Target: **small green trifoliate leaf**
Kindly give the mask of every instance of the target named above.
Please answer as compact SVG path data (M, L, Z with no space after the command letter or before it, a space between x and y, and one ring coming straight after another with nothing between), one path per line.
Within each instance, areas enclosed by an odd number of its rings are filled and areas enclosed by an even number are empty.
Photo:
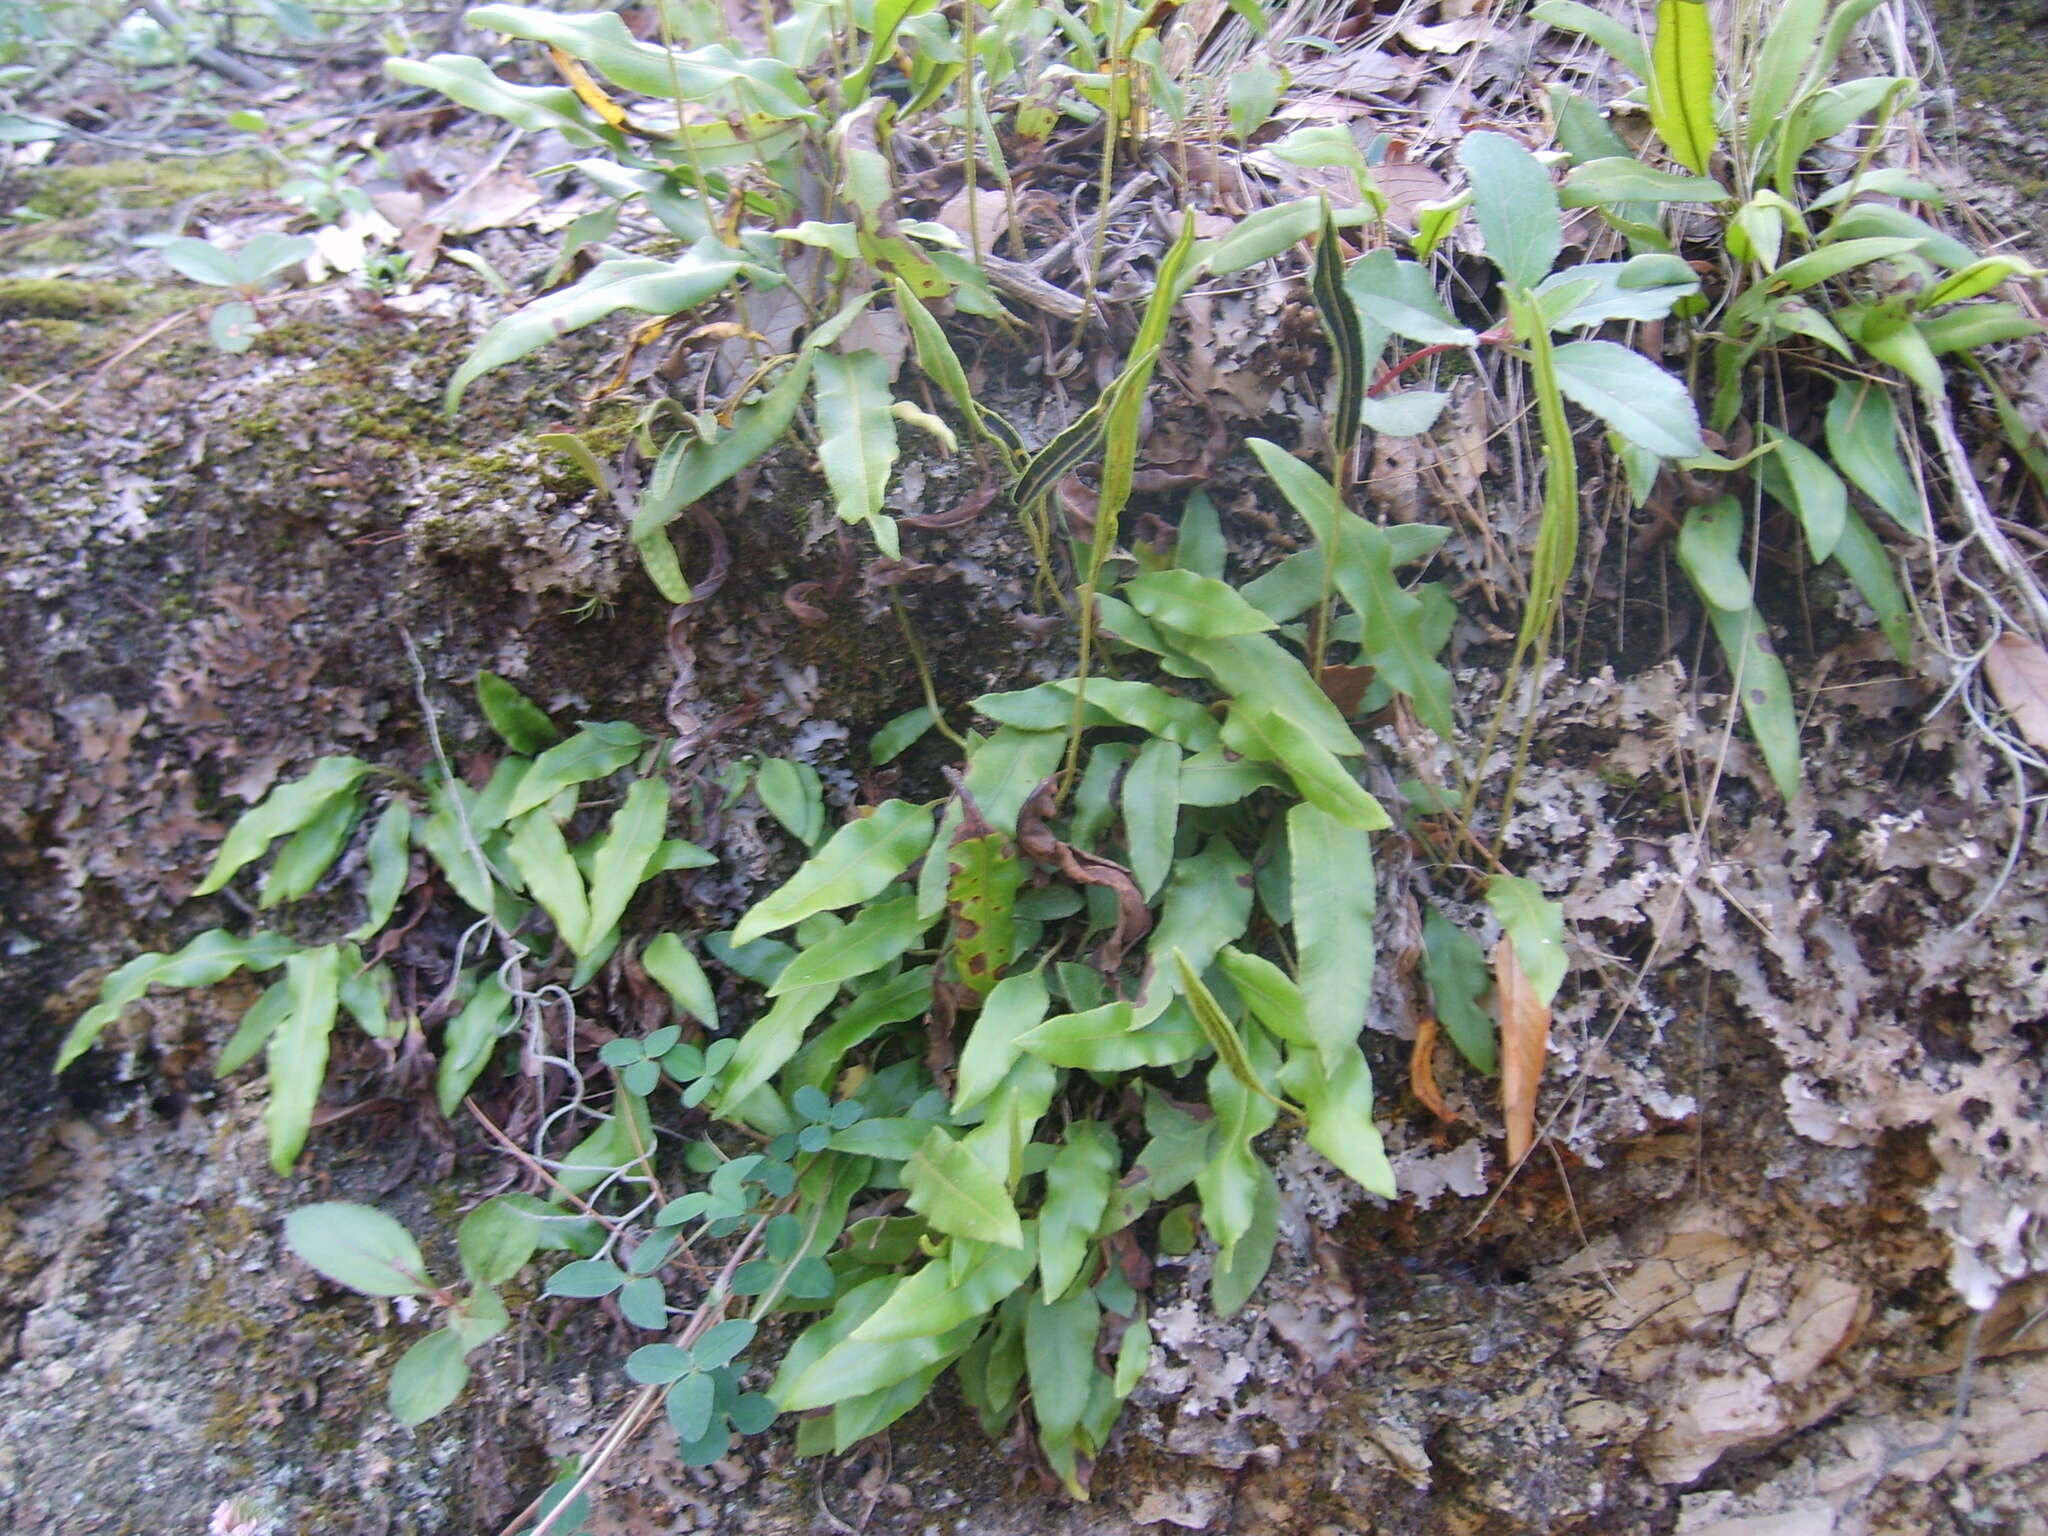
M423 1295L435 1288L417 1244L403 1226L385 1214L370 1207L342 1202L328 1202L298 1208L285 1219L285 1239L294 1254L324 1277L368 1296Z
M262 328L257 312L250 303L239 299L215 305L208 317L208 334L217 349L224 353L237 355L249 351Z

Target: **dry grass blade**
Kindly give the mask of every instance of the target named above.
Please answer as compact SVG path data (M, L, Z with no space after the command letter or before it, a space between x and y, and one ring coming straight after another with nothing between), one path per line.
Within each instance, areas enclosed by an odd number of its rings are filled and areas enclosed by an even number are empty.
M1527 1155L1535 1141L1536 1101L1545 1065L1551 1014L1524 972L1511 939L1504 935L1494 949L1495 1003L1499 1037L1502 1096L1510 1163L1517 1166Z
M2024 635L2009 631L2000 635L1985 654L1983 669L1993 693L2008 712L2021 735L2034 747L2048 753L2048 650Z

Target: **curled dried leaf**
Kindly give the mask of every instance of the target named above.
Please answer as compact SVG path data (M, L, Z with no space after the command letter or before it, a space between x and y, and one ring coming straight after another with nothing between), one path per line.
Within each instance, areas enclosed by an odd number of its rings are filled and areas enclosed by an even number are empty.
M2012 631L2000 635L1985 655L1983 668L1991 689L2023 737L2037 749L2048 752L2048 650L2030 638Z
M1504 935L1494 949L1495 1008L1498 1027L1503 1112L1506 1121L1509 1161L1518 1165L1534 1145L1537 1095L1545 1067L1551 1012L1522 968L1513 940Z
M1419 1022L1410 1062L1410 1085L1415 1097L1441 1120L1448 1123L1456 1118L1448 1108L1435 1081L1434 1072L1434 1054L1439 1032L1438 1020L1432 1015L1421 1018Z

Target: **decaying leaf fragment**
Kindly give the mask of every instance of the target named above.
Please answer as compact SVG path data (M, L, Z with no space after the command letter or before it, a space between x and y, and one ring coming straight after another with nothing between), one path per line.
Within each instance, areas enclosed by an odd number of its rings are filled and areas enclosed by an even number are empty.
M2014 631L2001 634L1985 655L1983 668L1991 689L2024 738L2038 750L2048 751L2048 651L2035 641Z
M1493 957L1503 1110L1506 1122L1510 1164L1519 1164L1534 1144L1537 1095L1545 1066L1551 1011L1525 973L1511 937L1504 935L1494 948Z
M1415 1097L1441 1121L1450 1122L1456 1118L1448 1108L1435 1081L1433 1061L1440 1026L1434 1015L1426 1015L1419 1022L1410 1060L1410 1085Z

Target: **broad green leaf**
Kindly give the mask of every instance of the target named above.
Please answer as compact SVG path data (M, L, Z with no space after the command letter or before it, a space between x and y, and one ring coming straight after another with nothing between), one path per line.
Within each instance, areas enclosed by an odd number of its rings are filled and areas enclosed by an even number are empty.
M1228 555L1216 506L1206 492L1196 491L1190 496L1182 514L1174 546L1175 563L1179 568L1220 580L1225 574Z
M906 889L900 896L866 906L854 919L818 943L801 949L769 990L769 997L779 997L805 987L839 984L877 969L913 946L930 925L930 920L918 914L915 893Z
M1188 637L1175 642L1175 648L1234 698L1257 699L1305 730L1322 748L1339 756L1356 756L1364 751L1354 732L1300 662L1269 635L1241 635L1213 641ZM1194 759L1184 765L1183 791L1185 804L1186 770L1194 768Z
M1746 520L1741 506L1733 495L1724 495L1688 510L1677 543L1678 560L1702 595L1715 609L1731 612L1745 611L1753 604L1753 583L1741 555Z
M336 946L328 945L291 955L286 961L286 980L291 996L291 1009L267 1042L266 1057L269 1095L264 1112L272 1168L281 1176L289 1175L309 1131L326 1070L330 1037L338 1006L340 953Z
M1316 231L1321 219L1321 199L1304 197L1262 208L1239 220L1234 228L1219 237L1199 243L1193 252L1200 269L1220 277L1266 261L1307 239Z
M1916 322L1917 331L1937 356L1974 350L2003 341L2041 334L2043 327L2011 302L1995 302L1969 305L1935 316L1924 317Z
M1068 1124L1063 1141L1045 1172L1045 1196L1038 1222L1038 1260L1044 1298L1050 1303L1065 1295L1083 1269L1091 1243L1107 1205L1120 1162L1118 1141L1108 1126L1098 1121L1078 1121Z
M169 241L159 249L158 254L174 271L190 280L211 286L230 288L237 286L239 281L235 262L231 254L204 240L185 237Z
M463 1359L467 1351L453 1330L438 1326L391 1365L391 1416L408 1428L424 1423L463 1395L463 1386L469 1385L469 1362Z
M1697 174L1704 175L1719 142L1714 94L1716 71L1712 28L1704 0L1659 0L1648 81L1650 118L1654 129L1674 158Z
M1494 1024L1483 1003L1492 983L1486 959L1476 940L1431 908L1425 916L1423 968L1435 1015L1456 1048L1475 1069L1491 1077L1499 1070Z
M510 83L497 77L483 60L470 55L438 53L425 60L385 59L385 72L396 81L441 92L464 107L501 119L528 133L556 132L573 147L587 148L601 145L617 149L624 143L622 135L593 118L572 90L561 86L529 86Z
M436 1096L443 1115L452 1119L458 1114L462 1101L487 1065L497 1043L514 1023L513 1002L495 971L486 973L461 1011L445 1025L437 1070Z
M961 1141L963 1148L1009 1188L1015 1188L1024 1175L1024 1153L1039 1123L1049 1109L1061 1078L1054 1066L1034 1056L1020 1057L985 1103L980 1124L968 1131Z
M1381 396L1364 395L1359 402L1361 419L1364 426L1385 437L1412 437L1428 432L1437 422L1450 399L1448 391L1409 390Z
M1907 532L1923 536L1928 526L1924 501L1900 450L1900 425L1889 391L1867 381L1845 378L1838 380L1825 417L1825 436L1830 458L1840 472Z
M1530 19L1547 26L1584 35L1603 48L1639 80L1648 81L1651 71L1649 52L1636 32L1627 22L1608 12L1573 0L1543 0L1530 11Z
M1754 60L1748 84L1741 97L1746 145L1753 156L1778 130L1812 62L1828 7L1828 0L1781 0Z
M841 521L873 525L886 554L896 554L893 523L883 533L882 503L898 448L887 362L876 352L864 350L848 354L820 353L815 361L816 405L820 437L819 456Z
M953 1335L895 1340L884 1343L852 1340L848 1335L883 1304L900 1281L894 1275L871 1280L841 1297L830 1315L804 1332L789 1348L770 1394L786 1413L834 1406L892 1386L959 1352L972 1338ZM978 1323L962 1324L962 1331L978 1328Z
M259 287L270 278L303 261L315 251L314 241L307 237L264 233L252 236L235 252L234 261L237 286L247 290Z
M554 1170L561 1188L571 1194L581 1194L612 1176L618 1170L638 1165L649 1159L656 1144L644 1098L622 1086L613 1097L612 1111L595 1130L571 1147Z
M1010 1248L1022 1247L1023 1235L1017 1212L1002 1177L992 1171L946 1129L935 1125L915 1157L903 1166L907 1206L925 1217L936 1231Z
M285 1241L298 1258L326 1278L363 1294L375 1296L421 1295L434 1288L418 1246L402 1224L374 1208L343 1202L324 1202L294 1209L285 1219Z
M595 1299L613 1294L628 1282L628 1275L609 1260L594 1259L573 1261L553 1272L544 1288L544 1294L575 1299Z
M1770 642L1764 622L1754 606L1736 614L1710 607L1709 614L1734 678L1744 714L1778 789L1789 800L1799 792L1802 771L1798 737L1798 719L1789 679Z
M964 784L987 822L998 831L1014 833L1019 809L1045 779L1056 771L1067 742L1064 730L1024 730L1004 725L973 750Z
M1606 156L1574 167L1565 177L1561 189L1561 202L1566 207L1605 206L1631 202L1654 203L1682 202L1717 203L1732 201L1732 195L1718 182L1703 176L1689 176L1655 170L1628 156Z
M409 875L412 816L410 804L404 798L394 798L386 807L371 831L366 848L367 877L364 892L368 909L365 921L347 936L362 942L378 932L389 922Z
M1540 888L1527 878L1497 874L1489 879L1485 899L1511 940L1525 976L1539 1000L1547 1006L1553 1001L1566 971L1562 907L1543 896Z
M805 1084L822 1088L831 1078L843 1056L887 1026L924 1015L931 1005L935 966L916 966L888 981L865 988L825 1029L811 1039L790 1067L790 1086Z
M258 909L268 909L282 902L304 898L338 858L363 810L360 799L351 792L331 798L319 813L286 840L259 888Z
M928 706L919 706L895 717L882 725L868 741L869 761L876 766L882 766L892 761L933 728L937 717Z
M561 732L548 715L510 682L497 674L484 669L478 673L475 684L479 703L491 727L515 752L529 756L536 755L561 740Z
M1928 289L1916 302L1926 308L1964 301L1981 295L2015 277L2035 278L2044 275L2040 269L2021 259L2010 255L1996 255L1984 257L1953 273Z
M1130 1072L1146 1067L1176 1066L1194 1058L1205 1049L1205 1036L1190 1010L1168 1004L1155 1020L1133 1029L1135 1014L1131 1003L1118 1001L1088 1011L1054 1016L1016 1038L1019 1048L1055 1066L1102 1072Z
M1675 256L1654 252L1623 262L1580 263L1550 275L1535 291L1543 316L1552 330L1583 329L1618 320L1650 321L1667 316L1679 300L1699 291L1700 280L1687 264Z
M576 947L579 954L591 953L610 935L642 882L651 858L662 845L669 804L669 786L663 778L636 780L612 818L592 861L586 926Z
M871 815L846 824L782 886L755 905L734 929L733 942L740 945L796 923L813 914L863 902L881 891L923 854L933 838L933 815L931 809L892 799L875 808Z
M953 978L979 997L987 995L1011 960L1015 944L1015 901L1029 870L1003 833L991 833L956 841L944 852L948 869L947 904L951 919L947 943ZM919 901L913 892L905 897L920 933L931 919L918 915Z
M1140 892L1148 901L1158 892L1170 869L1180 810L1179 791L1181 749L1171 741L1156 738L1143 745L1133 759L1123 782L1122 807L1132 874Z
M508 821L547 804L565 788L606 777L632 761L648 743L647 736L627 722L613 722L585 726L573 736L542 753L527 770L507 804L505 814Z
M1098 1374L1093 1363L1096 1340L1100 1329L1100 1305L1091 1291L1083 1290L1065 1301L1050 1304L1034 1297L1026 1306L1024 1321L1024 1349L1031 1386L1032 1403L1042 1445L1072 1493L1080 1492L1071 1451L1075 1433L1087 1408L1093 1379Z
M767 758L756 772L755 787L761 802L784 828L808 847L815 847L825 833L825 810L822 781L814 766L782 758Z
M1224 835L1213 836L1197 855L1176 860L1161 905L1161 916L1147 947L1155 975L1148 981L1146 1010L1140 1017L1155 1016L1161 1000L1172 988L1174 950L1182 950L1197 974L1206 971L1223 945L1237 941L1250 922L1253 893L1251 867Z
M1923 242L1916 237L1873 236L1838 240L1783 264L1771 275L1770 284L1775 289L1797 291L1812 287L1859 266L1895 257L1917 249ZM1673 0L1673 3L1689 3L1689 0Z
M625 308L663 317L693 308L725 290L742 271L764 276L763 270L724 256L723 248L707 240L672 262L647 258L625 258L601 262L575 284L543 297L494 325L451 377L444 399L444 410L455 412L468 386L484 374L527 355L571 332Z
M1180 634L1207 640L1260 633L1275 628L1272 620L1248 603L1227 583L1184 570L1172 569L1148 573L1125 584L1124 596L1143 616Z
M349 794L369 769L369 765L353 757L322 757L304 778L273 788L263 801L242 816L226 836L207 875L192 895L207 896L223 888L239 870L262 855L274 839L296 832L318 818L335 799Z
M714 991L699 962L675 933L662 933L650 942L641 956L641 964L651 978L662 987L677 1008L712 1029L717 1027L718 1019Z
M956 1117L980 1103L997 1088L1023 1050L1018 1040L1044 1021L1049 1000L1041 970L1034 970L1000 980L986 998L959 1057L953 1106Z
M1503 134L1484 130L1467 135L1456 154L1468 174L1474 193L1473 209L1488 256L1512 288L1530 289L1550 270L1562 247L1562 224L1557 194L1547 171L1529 150Z
M590 913L586 885L557 823L544 807L520 816L506 853L532 897L550 917L560 939L580 957L586 952Z
M525 6L491 4L469 9L464 20L470 26L542 43L584 62L620 88L657 99L697 101L740 101L754 110L808 118L815 111L799 79L790 67L773 58L741 59L719 44L683 51L637 40L616 13L563 14Z
M1028 1242L1015 1248L984 1244L971 1245L977 1250L962 1279L955 1281L952 1252L925 1265L915 1273L899 1280L885 1302L849 1333L852 1340L877 1344L944 1334L986 1314L1028 1282L1038 1252L1034 1244ZM948 1247L957 1252L962 1240L951 1239Z
M1901 663L1910 662L1913 648L1913 617L1893 571L1891 556L1858 513L1848 509L1832 555L1878 617L1879 625Z
M1363 789L1335 755L1324 750L1307 731L1274 709L1234 701L1222 734L1223 747L1244 757L1278 766L1286 773L1303 798L1336 819L1360 831L1382 830L1393 824L1374 796Z
M1395 1181L1378 1128L1372 1120L1373 1084L1369 1067L1361 1050L1354 1045L1344 1049L1334 1070L1326 1070L1314 1051L1291 1050L1277 1077L1280 1087L1305 1110L1308 1119L1307 1142L1367 1191L1389 1201L1397 1197Z
M223 1047L214 1067L215 1077L224 1077L238 1070L252 1060L289 1013L292 1005L292 989L286 981L280 981L271 985L244 1014L233 1034Z
M1274 962L1227 945L1218 954L1217 963L1253 1016L1266 1028L1283 1041L1293 1045L1313 1046L1315 1042L1303 997L1297 984Z
M532 1257L540 1239L540 1228L531 1214L518 1204L502 1197L488 1200L464 1217L457 1230L457 1246L464 1272L475 1285L500 1286L514 1277Z
M748 1029L724 1072L718 1102L721 1112L732 1116L796 1054L810 1025L830 1003L838 989L830 983L788 993L777 999L771 1009Z
M1227 111L1232 135L1245 141L1271 117L1286 86L1288 73L1271 62L1255 55L1231 73L1227 88Z
M1091 677L1087 684L1087 724L1126 724L1195 749L1212 744L1217 738L1216 722L1203 705L1146 682ZM999 723L1033 731L1064 731L1072 720L1076 679L1063 678L1028 689L983 695L971 702L974 709Z
M1380 247L1352 262L1343 283L1359 314L1385 330L1423 345L1478 345L1478 333L1459 325L1443 302L1427 270L1416 263L1399 260L1390 247Z
M1265 1164L1254 1159L1255 1169L1250 1175L1249 1218L1239 1238L1219 1255L1212 1277L1211 1292L1212 1306L1219 1317L1230 1317L1240 1310L1266 1276L1277 1244L1280 1197L1276 1178Z
M1221 1065L1230 1071L1247 1090L1271 1099L1278 1105L1281 1101L1264 1086L1261 1073L1252 1063L1245 1040L1240 1037L1232 1020L1181 951L1176 948L1173 957L1182 995Z
M1254 1139L1272 1125L1279 1107L1273 1096L1249 1086L1227 1063L1219 1061L1207 1075L1208 1100L1215 1116L1215 1142L1210 1163L1196 1176L1195 1185L1202 1198L1203 1220L1228 1262L1233 1248L1251 1230L1268 1171L1251 1147ZM1263 1031L1254 1026L1245 1032L1245 1069L1255 1082L1267 1082L1277 1064L1275 1051Z
M234 354L246 353L253 347L256 336L263 328L253 305L243 300L235 300L215 305L208 316L208 334L217 349L223 353Z
M1763 428L1766 441L1775 445L1775 451L1765 455L1756 463L1764 490L1800 520L1813 562L1826 562L1839 542L1848 513L1846 486L1825 459L1784 433L1768 425Z
M1552 355L1558 384L1565 396L1644 448L1667 458L1690 458L1704 451L1697 414L1684 384L1634 350L1606 341L1577 341L1556 347ZM1673 4L1692 5L1697 0L1668 0Z

